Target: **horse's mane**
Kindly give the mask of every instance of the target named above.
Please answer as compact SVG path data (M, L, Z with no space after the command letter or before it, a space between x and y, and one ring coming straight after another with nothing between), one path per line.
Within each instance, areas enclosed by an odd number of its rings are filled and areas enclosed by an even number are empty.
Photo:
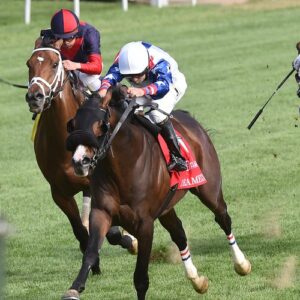
M119 84L118 85L110 87L111 95L110 105L113 106L117 106L122 105L122 102L125 101L127 94L127 86Z

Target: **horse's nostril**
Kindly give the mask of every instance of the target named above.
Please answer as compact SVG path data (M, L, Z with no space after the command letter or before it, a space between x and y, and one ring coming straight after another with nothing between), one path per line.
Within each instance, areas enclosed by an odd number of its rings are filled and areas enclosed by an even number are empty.
M91 161L91 159L87 157L84 157L82 161L82 164L85 165L89 164Z
M42 93L38 92L37 91L34 95L34 98L37 100L41 100L45 97L44 96Z

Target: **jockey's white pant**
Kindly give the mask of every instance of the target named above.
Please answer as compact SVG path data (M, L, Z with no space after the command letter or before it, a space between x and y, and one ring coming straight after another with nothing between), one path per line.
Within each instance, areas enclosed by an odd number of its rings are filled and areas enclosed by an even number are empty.
M101 81L100 74L98 75L92 75L80 72L81 71L76 70L75 72L77 76L81 82L84 87L87 87L90 91L94 92L99 90L101 85Z
M186 90L187 86L186 82L185 77L182 73L178 71L178 72L172 74L173 78L173 82L170 86L169 92L162 98L154 100L149 96L139 97L136 98L136 102L141 105L152 103L156 103L161 111L162 110L168 114L173 110L175 106L183 96ZM151 121L156 124L163 122L167 117L166 115L156 110L153 110L147 113L146 112L146 117Z

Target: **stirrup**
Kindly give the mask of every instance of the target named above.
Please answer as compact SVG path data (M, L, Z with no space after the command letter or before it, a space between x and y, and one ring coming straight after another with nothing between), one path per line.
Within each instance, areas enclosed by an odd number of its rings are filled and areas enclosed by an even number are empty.
M171 162L167 165L168 171L175 171L179 172L182 171L186 171L187 169L187 162L183 159L179 157L177 157L172 154L171 155Z

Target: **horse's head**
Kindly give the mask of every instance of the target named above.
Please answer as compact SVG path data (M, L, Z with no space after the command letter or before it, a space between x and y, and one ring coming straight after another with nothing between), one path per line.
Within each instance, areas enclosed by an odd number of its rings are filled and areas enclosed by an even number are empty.
M98 96L90 97L77 111L75 117L68 122L67 127L69 134L66 143L67 150L74 152L72 160L76 175L81 176L87 176L91 168L95 167L97 161L105 156L109 146L108 140L110 136L110 125L114 126L117 121L115 113L111 115L111 110L108 104L111 106L117 106L121 111L124 110L123 101L126 95L126 88L121 86L110 89L109 90L106 97L100 101Z
M101 146L106 140L109 127L109 112L108 108L105 109L100 107L100 98L95 96L88 99L84 103L78 110L74 118L67 123L67 129L69 133L66 143L67 150L72 151L74 154L72 160L76 176L87 176L93 160L94 155Z
M32 54L27 63L29 70L29 84L28 91L26 95L26 100L28 103L31 112L39 113L50 106L51 101L54 96L60 91L63 84L64 76L64 69L62 63L62 59L59 50L60 45L57 41L56 44L44 46L42 45L34 49Z

